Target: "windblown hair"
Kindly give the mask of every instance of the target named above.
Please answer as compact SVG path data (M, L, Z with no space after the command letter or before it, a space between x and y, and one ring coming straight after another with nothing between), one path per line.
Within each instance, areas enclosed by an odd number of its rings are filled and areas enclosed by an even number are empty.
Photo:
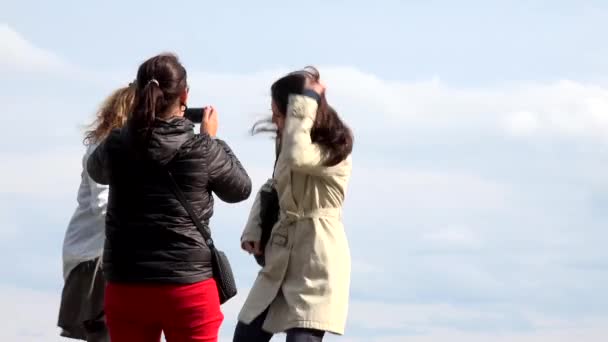
M132 110L135 96L135 88L133 84L116 90L104 100L97 112L95 121L89 126L89 130L85 131L84 143L87 145L100 142L107 137L110 132L114 129L122 127L126 122Z
M316 117L311 132L311 139L313 143L321 145L327 155L325 162L325 166L333 166L338 164L347 158L352 153L354 137L351 130L341 119L335 109L330 106L327 101L324 94L322 94ZM313 67L306 67L304 70L293 72L277 80L271 87L271 96L281 115L285 116L287 111L289 96L293 94L302 94L308 78L317 81L321 78L317 69ZM252 129L252 134L263 132L277 132L276 127L272 123L270 119L264 119L255 123ZM278 134L276 139L280 139L280 134Z

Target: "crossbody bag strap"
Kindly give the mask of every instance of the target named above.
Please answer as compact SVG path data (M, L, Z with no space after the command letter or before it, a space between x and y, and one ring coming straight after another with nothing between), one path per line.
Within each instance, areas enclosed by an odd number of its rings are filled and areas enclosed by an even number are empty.
M273 178L274 179L276 168L278 161L281 149L281 140L280 138L276 138L275 143L275 161L274 163L272 176Z
M194 209L190 203L186 198L184 194L179 187L170 171L166 170L167 177L169 181L170 188L185 209L196 226L200 233L203 237L207 245L210 249L214 249L215 246L210 234L195 213Z

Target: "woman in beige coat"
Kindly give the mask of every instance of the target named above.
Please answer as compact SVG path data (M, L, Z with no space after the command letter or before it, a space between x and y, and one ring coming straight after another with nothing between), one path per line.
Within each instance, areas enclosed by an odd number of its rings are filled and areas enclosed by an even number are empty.
M234 342L268 342L274 333L287 332L287 342L322 341L325 332L343 335L347 316L350 279L350 254L347 239L341 219L342 207L351 170L352 133L326 101L324 94L325 87L319 83L318 71L300 72L292 73L276 81L271 88L273 121L277 128L280 139L280 151L275 168L274 177L264 186L275 185L279 198L280 213L264 251L260 251L260 195L256 198L242 237L242 248L251 253L265 253L265 265L260 271L239 316L239 322L235 331Z

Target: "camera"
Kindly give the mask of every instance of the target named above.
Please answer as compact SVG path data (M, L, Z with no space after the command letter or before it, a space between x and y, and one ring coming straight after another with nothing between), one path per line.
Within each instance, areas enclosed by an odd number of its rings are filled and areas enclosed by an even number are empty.
M194 123L198 124L202 123L203 117L203 113L204 109L201 107L195 107L191 108L187 108L184 113L184 117L186 118Z

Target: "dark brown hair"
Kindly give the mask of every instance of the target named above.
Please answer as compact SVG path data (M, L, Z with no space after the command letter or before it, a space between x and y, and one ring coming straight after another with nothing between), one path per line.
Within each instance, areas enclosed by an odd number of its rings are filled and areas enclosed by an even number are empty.
M169 113L167 111L172 107L187 88L187 74L185 69L175 54L164 53L151 58L144 62L139 68L137 74L135 102L131 119L134 128L149 130L152 126L157 117L162 118Z
M353 146L353 135L351 130L341 119L335 109L330 106L327 101L324 94L322 94L316 117L311 132L311 139L313 143L321 145L327 154L324 166L333 166L339 164L351 154ZM286 115L288 106L289 96L293 94L302 94L308 77L309 78L318 81L320 77L319 73L314 67L308 67L301 71L293 72L277 80L271 87L271 96L281 115ZM252 128L253 133L268 131L272 130L268 124L269 120L267 119L257 122Z
M85 134L84 142L86 145L99 142L106 138L113 129L122 127L125 123L132 110L135 94L135 87L133 83L128 86L115 90L111 95L107 97L101 105L96 115L96 120L88 127L90 128Z

